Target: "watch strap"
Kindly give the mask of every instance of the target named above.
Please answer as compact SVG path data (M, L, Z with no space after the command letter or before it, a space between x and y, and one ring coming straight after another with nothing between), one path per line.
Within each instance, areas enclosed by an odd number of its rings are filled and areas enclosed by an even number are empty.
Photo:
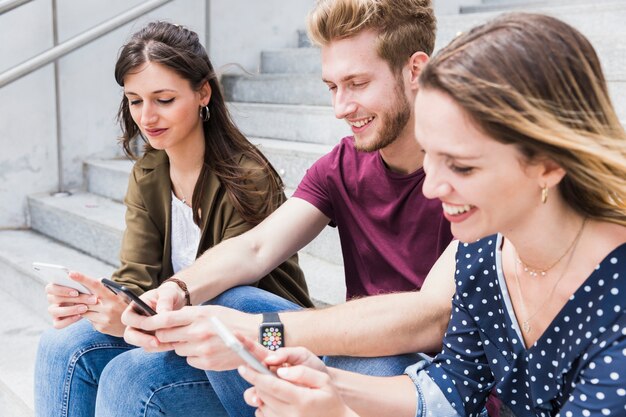
M190 295L189 291L185 282L181 280L174 277L173 277L166 279L163 283L163 284L167 282L173 282L178 285L178 286L184 293L185 298L186 306L191 306Z

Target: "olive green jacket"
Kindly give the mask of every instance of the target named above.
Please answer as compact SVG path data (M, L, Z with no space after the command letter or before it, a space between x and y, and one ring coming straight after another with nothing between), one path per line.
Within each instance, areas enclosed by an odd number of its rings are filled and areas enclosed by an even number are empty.
M136 162L130 176L125 200L126 210L126 229L123 236L120 258L121 266L113 275L113 279L127 286L139 294L156 287L174 274L171 259L171 201L172 195L169 173L169 159L164 151L150 151ZM215 175L211 174L208 179L201 206L202 228L200 241L196 257L200 256L203 252L224 240L242 234L253 226L245 221L234 208L226 194L225 189ZM256 286L303 306L312 306L303 274L298 265L297 255L294 255L256 283ZM251 165L249 161L239 161Z

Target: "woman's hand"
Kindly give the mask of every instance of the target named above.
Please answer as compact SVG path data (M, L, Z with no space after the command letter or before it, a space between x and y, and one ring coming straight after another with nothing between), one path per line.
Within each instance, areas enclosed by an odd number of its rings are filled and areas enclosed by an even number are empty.
M48 301L50 305L48 309L53 318L53 326L59 330L83 318L91 322L94 328L100 332L119 337L123 335L125 326L121 322L121 315L128 304L121 298L114 294L97 279L85 275L78 272L72 271L67 275L73 280L83 285L90 290L93 294L80 294L74 289L53 284L46 285L46 290Z
M356 413L347 407L321 361L311 353L302 348L283 348L265 358L265 363L282 362L283 366L276 369L277 377L260 374L248 367L242 365L238 371L244 379L254 386L244 392L244 398L247 404L257 408L256 417L357 417ZM304 363L312 363L315 368L303 364L288 366L282 360L286 358L296 358ZM280 358L273 359L274 355L282 351L286 351Z
M326 366L320 359L307 349L301 347L280 349L274 352L270 352L251 340L239 337L245 347L264 362L271 370L275 371L278 377L260 374L246 366L239 367L239 372L243 378L254 386L244 392L244 399L249 406L257 407L256 417L353 417L357 415L346 406L327 372Z
M47 284L45 288L48 304L49 302L48 311L53 320L53 327L57 329L62 329L81 319L83 314L89 310L89 306L94 306L98 300L96 295L92 294L81 294L76 289L54 284ZM69 277L73 277L72 273L70 273Z

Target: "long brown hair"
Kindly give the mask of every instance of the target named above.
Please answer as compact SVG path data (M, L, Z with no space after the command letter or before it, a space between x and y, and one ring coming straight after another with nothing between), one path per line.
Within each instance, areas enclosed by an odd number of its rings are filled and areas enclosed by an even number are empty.
M567 173L557 187L565 201L578 212L589 217L626 225L626 134L613 108L599 60L591 44L580 32L560 20L545 15L521 13L512 13L495 19L460 36L433 58L419 76L421 88L432 88L445 92L466 111L479 128L498 142L515 145L528 161L546 157L558 163Z
M271 164L257 148L249 142L234 124L226 107L221 88L210 60L196 33L184 27L160 21L150 23L134 34L121 49L115 68L115 79L120 86L124 86L124 76L147 62L155 62L167 67L189 82L192 88L197 92L206 81L210 85L212 93L209 104L210 118L203 123L205 143L204 165L194 189L192 200L195 224L202 226L199 211L206 180L213 171L225 188L230 201L246 221L252 224L257 224L278 207L282 199L283 183ZM128 100L123 97L118 112L118 118L122 131L121 143L126 154L136 159L132 143L137 138L144 139L146 152L152 149L131 117ZM258 169L243 168L240 162L242 157L254 162ZM256 189L260 181L265 181L268 185L268 189Z

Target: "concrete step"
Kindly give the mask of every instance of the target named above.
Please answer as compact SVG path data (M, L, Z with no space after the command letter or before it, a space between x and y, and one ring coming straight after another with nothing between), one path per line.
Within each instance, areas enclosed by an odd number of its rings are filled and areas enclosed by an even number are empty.
M342 266L328 262L302 252L299 254L299 262L305 274L308 287L312 299L316 306L321 307L329 305L333 305L345 302L346 293L345 278L344 270Z
M8 417L34 417L34 396L33 392L34 372L34 366L39 337L48 325L47 323L4 291L0 291L0 315L6 319L0 320L0 335L3 342L0 346L0 415Z
M76 270L94 277L109 277L113 271L113 267L85 254L31 230L0 231L0 288L35 313L43 320L50 321L44 290L46 283L32 268L32 261L61 264L72 270Z
M31 227L35 230L112 265L118 265L120 245L122 234L125 227L124 218L125 209L123 205L110 199L89 193L80 192L66 197L55 197L45 194L29 196L28 201L31 220Z
M119 255L122 233L124 229L124 206L109 199L88 193L77 193L66 197L60 198L43 195L32 196L28 197L33 229L52 237L95 258L103 261L111 265L119 265ZM327 228L313 241L302 252L313 256L326 263L338 265L342 269L340 245L337 233L333 228ZM305 275L317 281L317 270L305 270ZM311 293L315 298L321 300L317 294ZM343 279L343 272L340 276L339 282ZM331 293L335 290L330 288Z
M286 187L295 189L298 185L309 167L322 156L331 151L333 146L316 144L286 141L272 139L250 138L250 141L257 146L267 157L283 179Z
M128 179L133 165L133 161L126 159L90 159L83 162L87 190L91 193L112 199L119 202L123 202L128 183Z
M589 3L589 0L482 0L482 5L469 5L460 7L460 13L476 13L492 11L504 11L512 9L517 9L533 7L542 7L549 8L572 5L584 5ZM613 3L617 0L594 0L595 3Z
M298 47L301 48L308 48L313 46L309 38L306 30L302 29L297 31L298 39Z
M321 79L321 56L320 49L316 48L289 48L285 49L270 51L263 51L261 54L261 73L287 73L316 74L318 79Z
M337 144L342 138L351 134L350 128L346 122L335 117L333 109L327 106L287 105L229 102L228 107L237 125L247 137L259 137L332 145Z
M575 27L588 37L593 43L596 38L611 34L615 44L615 39L619 39L618 35L626 33L626 27L623 23L626 18L626 2L618 0L602 2L587 2L557 6L542 6L523 7L522 11L534 11L552 15L566 22ZM501 11L442 16L438 23L436 49L446 45L461 31L465 31L501 14ZM506 11L512 11L520 8L511 8Z
M270 74L248 75L224 74L221 79L227 101L255 103L288 104L301 104L327 106L331 105L331 95L326 86L321 80L321 76L314 74Z

